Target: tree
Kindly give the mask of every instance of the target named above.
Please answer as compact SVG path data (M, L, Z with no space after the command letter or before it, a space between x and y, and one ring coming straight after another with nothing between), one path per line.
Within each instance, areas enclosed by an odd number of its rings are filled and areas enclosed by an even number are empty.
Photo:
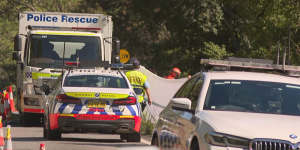
M198 66L202 54L200 51L204 46L204 42L214 39L218 32L218 28L221 24L222 16L222 10L217 0L188 0L184 1L178 0L171 0L167 1L157 0L153 1L139 0L131 0L125 1L121 0L117 1L104 0L98 2L107 13L113 16L114 22L114 33L121 38L122 47L129 49L132 55L138 56L142 60L143 64L161 74L163 74L175 65L186 71L193 72L199 71Z
M257 54L261 53L260 57L276 60L278 42L281 43L280 45L285 47L279 47L282 49L287 46L287 42L288 32L289 28L293 28L297 26L299 21L299 1L295 0L288 1L282 0L259 0L255 1L249 0L221 0L222 5L222 9L224 13L223 25L221 29L219 34L218 41L223 41L229 51L234 53L235 55L243 57L257 57Z

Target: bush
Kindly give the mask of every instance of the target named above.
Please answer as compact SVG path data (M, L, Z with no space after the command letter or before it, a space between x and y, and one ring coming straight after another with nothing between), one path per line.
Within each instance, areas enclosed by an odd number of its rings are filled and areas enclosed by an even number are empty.
M148 115L145 113L144 112L142 116L141 129L141 134L144 135L151 135L154 128L154 124L149 116L150 115Z
M227 56L230 56L230 54L228 54L224 45L220 46L216 44L215 44L212 42L204 42L204 48L202 50L202 55L207 58L220 59L222 59Z

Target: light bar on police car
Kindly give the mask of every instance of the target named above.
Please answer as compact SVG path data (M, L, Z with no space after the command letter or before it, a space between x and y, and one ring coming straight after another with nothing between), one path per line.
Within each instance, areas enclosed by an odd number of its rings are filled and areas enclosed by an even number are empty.
M220 60L210 59L201 59L200 62L200 64L215 66L230 67L246 68L255 69L272 70L292 71L300 72L300 66L282 65L273 64L269 64L253 62L233 61Z

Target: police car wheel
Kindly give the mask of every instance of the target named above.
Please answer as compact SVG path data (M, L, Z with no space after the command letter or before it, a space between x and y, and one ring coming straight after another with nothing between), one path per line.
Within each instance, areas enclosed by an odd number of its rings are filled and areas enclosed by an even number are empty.
M43 138L45 138L46 140L47 136L47 132L44 126L43 128Z
M127 142L140 142L141 141L141 137L140 133L135 133L131 134L128 134L127 137Z
M127 135L125 134L120 134L120 138L122 141L127 139Z
M48 135L47 134L48 130L47 132L47 126L46 128L48 121L46 121L46 117L44 115L44 119L43 130L43 138L47 139Z
M61 132L60 132L57 130L47 130L50 131L46 134L48 135L48 139L55 140L62 138L61 137Z
M50 128L49 119L46 119L46 116L44 120L45 121L44 126L44 137L50 140L56 140L61 138L61 132L58 130L51 130Z

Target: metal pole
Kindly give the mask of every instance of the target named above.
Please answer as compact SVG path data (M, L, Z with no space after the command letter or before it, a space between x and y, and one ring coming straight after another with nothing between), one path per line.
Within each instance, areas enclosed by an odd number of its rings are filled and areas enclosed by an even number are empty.
M288 65L290 65L290 58L291 54L290 56L291 42L291 31L289 26L289 30L288 43Z
M279 65L280 53L280 44L278 40L277 45L277 65Z
M283 69L282 67L283 71L285 70L286 58L286 47L284 47L283 61L282 65Z

